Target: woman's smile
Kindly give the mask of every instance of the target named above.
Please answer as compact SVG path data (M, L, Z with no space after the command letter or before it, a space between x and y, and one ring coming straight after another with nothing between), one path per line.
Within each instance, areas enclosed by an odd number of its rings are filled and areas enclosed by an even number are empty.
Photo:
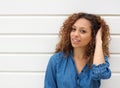
M80 39L72 38L72 42L73 44L77 44L80 43Z

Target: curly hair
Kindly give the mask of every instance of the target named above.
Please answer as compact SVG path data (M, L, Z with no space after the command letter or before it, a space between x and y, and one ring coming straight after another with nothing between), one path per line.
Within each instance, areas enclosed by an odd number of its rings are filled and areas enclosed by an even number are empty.
M99 16L94 14L84 13L80 12L82 13L75 13L71 15L66 19L61 28L59 34L60 40L56 46L56 48L55 53L60 52L62 52L66 55L64 56L68 56L71 52L72 50L73 52L73 46L72 48L70 37L70 32L71 34L73 24L78 20L78 19L83 18L87 19L91 24L91 29L92 33L91 35L92 39L91 40L87 46L86 55L89 59L88 63L86 63L90 66L92 65L93 61L94 52L95 48L95 40L96 34L100 27L102 28L102 37L103 45L102 43L103 50L103 54L108 56L108 57L110 56L109 51L109 37L110 39L109 27L104 20L105 19L103 19Z

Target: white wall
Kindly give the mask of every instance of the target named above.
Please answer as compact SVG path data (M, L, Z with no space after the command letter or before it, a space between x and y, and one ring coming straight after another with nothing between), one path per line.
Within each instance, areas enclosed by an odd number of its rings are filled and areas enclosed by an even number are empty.
M111 79L102 81L102 87L100 88L119 88L120 74L120 66L119 61L120 63L120 29L119 31L120 25L120 0L0 0L0 88L43 88L44 84L44 75L45 71L48 61L54 50L58 37L57 35L60 27L65 18L70 14L76 12L81 12L79 11L93 13L101 15L107 22L110 26L111 30L111 37L112 39L110 45L111 58L110 60L112 72L112 76Z

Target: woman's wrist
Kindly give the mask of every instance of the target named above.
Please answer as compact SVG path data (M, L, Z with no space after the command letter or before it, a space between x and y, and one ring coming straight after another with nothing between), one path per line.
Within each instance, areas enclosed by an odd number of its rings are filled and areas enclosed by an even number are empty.
M96 43L96 45L102 45L102 40L97 40Z

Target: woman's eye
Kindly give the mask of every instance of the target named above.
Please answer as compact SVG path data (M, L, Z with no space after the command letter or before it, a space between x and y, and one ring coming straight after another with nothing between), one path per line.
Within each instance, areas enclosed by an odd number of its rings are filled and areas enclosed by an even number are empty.
M84 30L80 30L81 33L86 33L86 31Z
M75 31L76 30L73 26L72 29L72 31Z

